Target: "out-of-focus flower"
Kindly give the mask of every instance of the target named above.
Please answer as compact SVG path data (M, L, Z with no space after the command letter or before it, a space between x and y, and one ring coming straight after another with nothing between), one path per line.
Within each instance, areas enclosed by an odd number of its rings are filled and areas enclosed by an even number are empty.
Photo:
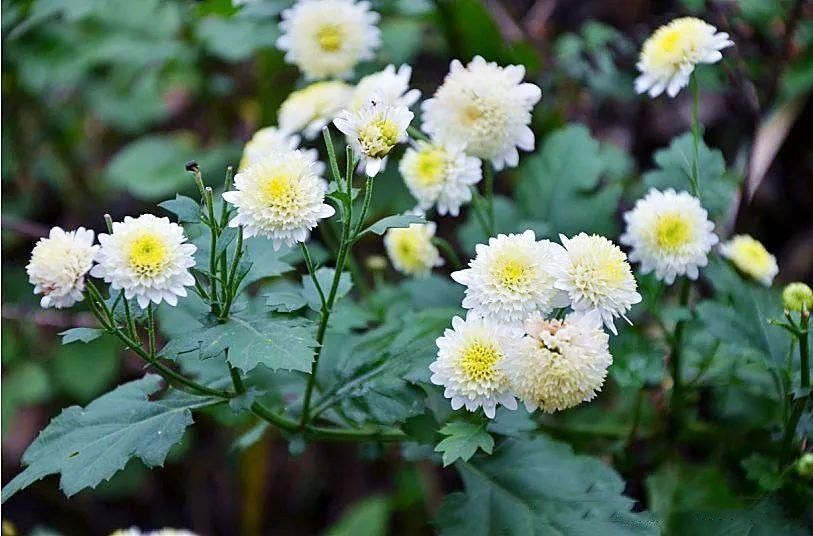
M387 232L384 239L385 249L394 268L400 272L410 276L421 278L429 276L432 268L443 265L443 261L436 246L432 242L436 229L435 222L428 222L424 224L412 224L406 228L390 228Z
M239 168L241 170L273 153L296 150L299 146L300 136L284 132L275 127L265 127L255 132L251 139L245 144ZM314 171L321 176L325 170L324 164L318 160L318 151L314 149L301 150L314 164Z
M342 81L326 81L314 83L300 90L292 92L281 105L279 111L279 125L281 130L288 133L302 132L305 138L312 139L346 107L352 95L352 87Z
M417 102L420 97L420 91L416 89L410 89L409 85L412 70L410 65L401 65L396 72L395 65L388 65L384 70L365 76L360 80L354 89L352 98L348 107L350 111L356 111L362 108L372 100L374 95L380 103L390 105L400 105L408 108Z
M44 308L66 308L83 299L83 293L85 286L85 276L91 268L99 247L93 244L94 232L81 227L74 231L67 232L59 227L52 227L48 237L40 239L32 250L30 261L26 267L27 274L36 294L43 294L39 304Z
M765 286L770 286L779 269L776 258L766 250L762 244L749 235L737 235L721 245L720 253L731 261L737 269Z

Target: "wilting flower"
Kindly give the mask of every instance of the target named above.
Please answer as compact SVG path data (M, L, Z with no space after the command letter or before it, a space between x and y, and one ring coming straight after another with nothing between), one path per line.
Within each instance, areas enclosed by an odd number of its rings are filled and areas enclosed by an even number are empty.
M239 168L241 170L273 153L291 151L298 148L300 141L300 136L282 131L275 127L266 127L257 131L245 145ZM324 164L318 161L318 151L314 149L301 150L314 164L314 170L320 176L325 170Z
M648 273L654 270L657 278L664 281L668 284L672 284L677 276L686 275L691 279L697 279L699 272L698 268L707 266L709 250L719 241L713 230L715 225L708 219L706 210L702 208L699 200L686 192L676 193L672 188L662 192L652 188L645 197L637 201L635 207L624 215L627 226L626 231L620 238L621 243L632 247L629 257L631 262L641 262L641 273Z
M813 308L813 288L802 282L794 282L787 285L782 292L782 298L785 309L792 311L805 311L810 312Z
M396 72L395 65L388 65L384 70L365 76L360 80L353 91L353 95L349 105L349 111L356 111L362 108L376 97L382 104L403 106L408 108L415 104L420 97L420 91L416 89L410 89L409 85L412 70L410 65L401 65Z
M97 264L91 269L91 276L102 278L108 282L113 290L123 290L126 299L136 298L140 307L145 308L151 302L158 304L164 301L173 306L177 304L177 296L187 296L186 286L194 285L194 278L188 269L195 265L194 254L197 246L188 243L182 227L166 218L159 218L149 213L136 218L125 217L123 222L113 222L111 234L99 234L101 247L96 258Z
M396 270L407 275L415 277L427 277L431 272L432 268L443 265L443 261L436 246L432 242L436 229L435 222L428 222L424 224L417 223L405 228L390 228L385 235L384 242L389 259Z
M563 320L546 320L537 312L524 322L526 334L509 353L503 364L512 389L530 412L538 408L547 413L564 410L593 399L601 389L612 361L608 346L609 337L601 328L601 320L597 311L584 315L573 312Z
M518 165L519 155L518 150L531 151L534 147L534 135L529 126L532 108L541 99L541 89L532 83L522 83L525 73L524 67L519 65L501 67L494 63L487 63L481 56L476 56L465 68L458 59L451 62L450 71L434 96L423 103L423 129L439 142L457 142L465 144L467 154L491 161L497 171L506 166L512 167Z
M30 261L26 267L29 280L34 286L34 293L43 295L39 304L44 308L66 308L83 299L83 293L85 286L85 275L90 270L99 247L93 244L94 232L81 227L74 231L67 232L59 227L52 227L47 238L41 238L32 250Z
M444 335L436 340L439 351L436 359L429 367L432 373L430 381L445 388L444 397L451 399L451 407L456 410L465 406L467 410L474 411L481 406L488 418L493 418L498 403L512 410L517 408L516 400L510 389L508 377L502 369L506 354L510 351L516 337L506 326L483 319L475 315L469 315L466 320L456 316L452 320L452 329L445 330Z
M480 244L476 245L476 257L469 263L469 267L451 274L452 279L466 286L463 307L494 322L517 323L522 321L531 313L537 311L546 313L555 308L567 306L569 302L565 293L554 288L555 274L560 269L556 267L564 262L564 251L561 247L546 240L537 241L532 229L520 234L499 235L489 239L488 245Z
M281 35L277 41L277 48L286 51L285 60L297 66L309 79L334 76L343 77L349 76L358 62L373 58L375 49L380 45L380 32L376 25L380 15L371 11L369 3L365 1L359 2L352 0L299 0L294 6L282 12Z
M327 81L314 83L300 90L292 92L281 105L279 111L279 125L281 130L289 133L302 132L306 139L312 139L346 107L352 95L352 87L342 81Z
M748 235L737 235L720 246L720 253L731 261L738 270L766 286L770 286L779 269L776 259L773 255L769 253L761 243Z
M681 89L687 85L696 65L700 63L717 63L722 57L721 50L733 45L727 33L717 31L715 27L699 19L691 17L682 17L674 20L656 30L643 45L637 67L642 74L635 80L635 88L638 93L648 92L651 97L655 97L666 91L670 97L674 97Z
M465 154L463 145L450 143L444 144L419 141L416 148L408 148L399 164L399 170L411 194L417 199L419 209L426 211L436 204L438 213L443 216L448 213L458 217L460 207L472 199L471 187L482 179L481 163L478 159Z
M573 311L586 313L594 310L598 311L605 325L615 334L614 318L621 317L627 319L625 315L632 305L641 301L641 296L636 290L636 283L626 256L615 244L603 236L582 233L570 239L560 234L561 241L566 251L565 262L553 265L558 269L554 287L568 293Z
M356 153L361 154L364 159L366 174L371 177L375 176L383 168L384 160L396 144L403 142L407 139L406 130L415 115L404 106L383 104L375 99L356 112L344 111L334 122L335 126L347 136Z
M301 150L274 153L238 173L234 178L235 190L223 193L223 199L238 208L237 214L228 224L232 227L243 226L246 237L263 236L272 240L275 249L307 240L320 219L332 216L336 211L324 201L328 184L317 173L313 162Z

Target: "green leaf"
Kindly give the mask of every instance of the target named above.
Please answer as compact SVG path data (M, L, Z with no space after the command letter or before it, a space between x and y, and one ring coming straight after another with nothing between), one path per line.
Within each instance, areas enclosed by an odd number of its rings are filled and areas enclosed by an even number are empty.
M608 169L608 163L602 159L602 147L585 126L577 124L571 124L550 134L544 141L540 150L523 162L518 173L520 179L517 186L516 197L519 208L526 217L546 222L555 232L571 235L580 232L614 235L617 231L615 215L621 193L621 184L614 182L604 185L599 184L601 177L611 171L616 173L618 169Z
M176 215L179 223L199 223L201 215L201 208L198 202L186 196L176 194L175 198L160 203L157 205Z
M435 451L442 453L444 467L453 463L457 460L468 461L479 449L491 455L494 445L494 439L485 429L484 424L480 424L462 421L448 422L439 432L447 437L436 445Z
M781 506L770 500L764 500L754 505L750 505L744 509L734 510L730 509L720 510L713 510L706 507L702 507L681 513L675 520L671 534L679 536L692 536L700 534L764 536L805 536L810 534L809 530L798 521L789 519L782 510Z
M339 521L325 533L325 536L383 536L388 533L387 526L391 510L390 500L383 496L372 496L351 506L343 515Z
M497 446L492 455L474 458L469 462L457 462L456 466L463 480L465 491L451 494L445 500L435 519L435 524L443 536L472 536L502 534L525 536L548 534L599 534L606 535L659 534L655 524L642 516L630 512L634 501L623 495L624 483L617 473L598 459L574 454L569 446L542 436L532 440L508 438Z
M362 235L369 233L373 233L378 235L382 235L390 228L405 228L414 223L426 223L426 220L421 216L410 214L402 214L385 217L379 220L360 233Z
M86 402L103 393L114 381L119 368L120 353L117 342L113 338L97 339L87 344L66 346L59 349L56 357L53 362L53 369L54 378L64 391L79 402Z
M310 276L311 275L302 275L302 294L306 301L308 306L314 311L319 312L321 309L321 303L317 289ZM333 268L322 267L316 270L315 274L326 300L328 297L335 272ZM352 278L348 272L345 272L340 275L336 296L337 300L348 294L352 287Z
M159 399L154 398L161 385L160 376L148 375L143 378L123 385L97 399L84 408L72 406L62 411L39 435L26 451L22 460L26 468L11 480L2 491L2 501L6 500L20 490L50 474L60 474L60 487L68 497L85 488L92 488L121 470L131 458L138 457L149 467L162 465L171 447L181 440L185 430L193 422L190 410L214 403L212 399L192 396L179 391L170 390L167 395Z
M313 351L317 345L314 335L313 323L305 319L269 318L262 317L249 320L231 316L225 323L203 328L169 341L159 354L171 358L197 351L200 359L212 358L229 349L228 358L229 363L246 373L261 364L272 370L281 369L308 372L313 358Z
M254 53L258 48L272 48L279 34L276 25L269 25L267 22L238 17L227 18L215 16L210 16L196 22L195 28L198 38L208 52L226 61L234 62L246 59Z
M78 328L72 328L59 333L62 338L62 344L65 345L73 342L80 341L84 343L88 343L98 338L105 333L103 329L80 327Z
M269 292L265 293L266 304L270 310L282 312L292 312L300 309L306 306L307 300L303 295L301 287L286 281L280 281L273 285Z

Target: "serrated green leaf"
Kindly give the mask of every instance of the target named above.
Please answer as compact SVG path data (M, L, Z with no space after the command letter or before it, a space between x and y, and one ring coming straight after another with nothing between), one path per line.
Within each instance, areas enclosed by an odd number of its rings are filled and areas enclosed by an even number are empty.
M123 385L97 399L84 408L73 406L62 411L39 435L26 451L22 460L26 468L11 480L2 491L2 501L6 500L20 490L50 474L60 474L60 485L65 494L70 496L85 488L92 488L122 469L130 458L138 457L148 466L162 465L171 447L181 440L185 430L192 422L191 410L214 403L212 399L192 396L172 389L164 398L150 399L161 387L161 377L148 375L143 378Z
M302 294L310 308L318 313L321 309L321 302L315 285L309 275L302 275ZM327 300L335 273L333 268L322 267L316 270L315 276ZM352 278L348 272L345 272L340 275L336 296L336 301L349 293L352 288Z
M387 525L391 509L390 501L386 497L380 496L373 496L365 499L353 505L344 513L339 521L325 533L325 536L383 536L387 533Z
M410 214L403 214L385 217L379 220L364 230L361 234L373 233L378 235L382 235L390 228L405 228L414 223L426 223L426 220L421 216Z
M276 285L271 291L264 294L266 300L266 304L270 310L281 312L292 312L300 309L306 306L307 301L302 294L302 289L296 285L286 282L287 284Z
M179 223L200 223L201 212L199 203L186 196L176 194L176 198L159 203L158 206L176 215Z
M80 341L84 343L88 343L98 338L104 334L104 330L96 328L78 327L80 328L72 328L59 333L62 338L61 341L63 345L69 344L73 342Z
M442 452L443 465L447 466L459 459L464 462L469 460L479 449L488 454L492 452L494 445L494 439L486 430L482 423L474 423L462 421L448 422L439 432L447 437L436 445L435 452Z

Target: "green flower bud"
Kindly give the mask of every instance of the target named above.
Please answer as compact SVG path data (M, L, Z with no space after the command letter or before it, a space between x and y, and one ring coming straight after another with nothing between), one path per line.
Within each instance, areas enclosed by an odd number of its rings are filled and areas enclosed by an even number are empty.
M813 479L813 452L809 452L804 454L797 460L796 465L796 470L800 476L809 479Z
M799 282L795 282L786 286L782 293L782 297L785 308L791 311L811 311L813 308L813 291L807 284Z

